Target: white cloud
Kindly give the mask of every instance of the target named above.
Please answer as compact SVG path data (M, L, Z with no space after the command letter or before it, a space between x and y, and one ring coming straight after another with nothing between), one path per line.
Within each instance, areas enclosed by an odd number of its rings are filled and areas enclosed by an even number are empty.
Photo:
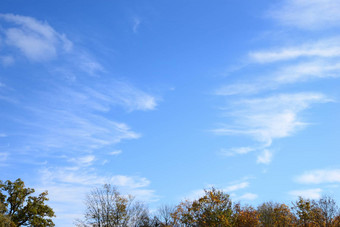
M146 111L149 110L153 110L156 108L157 104L156 98L144 92L127 85L128 84L119 83L120 91L117 95L116 97L117 97L118 102L127 107L129 111L138 110Z
M313 61L311 62L307 62L289 66L283 68L276 72L273 79L274 83L278 84L282 84L293 83L303 81L308 81L315 78L324 78L339 77L340 69L340 62L336 62L330 61L326 62L322 61Z
M258 63L270 63L280 61L284 61L291 60L304 57L313 58L317 57L322 58L332 58L340 56L340 50L339 43L340 45L339 37L333 37L331 38L319 40L315 42L304 43L296 46L279 48L273 49L272 50L254 51L250 52L248 55L251 61Z
M295 197L299 197L300 196L306 199L319 199L321 197L322 189L318 188L314 188L316 189L297 190L294 190L289 192L289 194Z
M0 36L2 44L7 45L6 50L11 51L16 48L25 56L32 61L43 61L56 58L65 52L69 53L58 58L57 67L53 64L48 65L48 83L39 85L37 89L27 90L28 95L16 93L17 87L9 88L0 82L1 91L0 99L5 99L8 92L13 97L19 97L16 103L11 103L15 108L20 109L20 113L6 116L11 120L12 128L11 133L1 133L0 138L8 135L9 139L15 136L19 137L18 142L9 145L8 150L30 153L26 157L37 157L49 160L57 156L63 160L46 161L49 167L41 170L41 185L34 187L41 190L48 190L50 201L57 213L57 219L77 216L82 210L83 201L87 192L93 187L108 183L118 186L121 192L136 195L138 199L150 201L156 199L154 190L149 189L150 181L144 177L134 176L127 176L122 174L100 175L99 170L102 166L94 164L102 163L101 156L109 150L113 149L115 144L123 140L140 138L140 134L132 130L126 123L115 120L117 112L146 111L155 109L157 105L157 98L125 82L114 80L98 59L80 49L71 50L72 44L64 35L57 32L49 25L33 18L8 14L0 14L1 27ZM7 55L0 55L0 63L8 64L15 59ZM7 161L8 153L0 153L0 161ZM52 163L58 165L66 162L72 166L61 167L52 167ZM115 150L110 155L118 155L121 151ZM71 222L60 226L72 226ZM73 79L65 81L66 77ZM30 82L37 82L34 78ZM81 75L78 79L75 75Z
M292 60L296 60L296 62L282 65L261 76L249 81L230 84L222 86L215 91L215 94L225 96L242 94L247 95L254 94L266 90L274 90L278 88L282 85L290 84L300 82L307 82L316 79L331 78L340 77L340 63L339 59L340 55L340 41L339 37L331 37L333 38L324 39L313 42L309 42L293 46L260 51L253 51L248 54L251 62L260 63L272 63Z
M322 94L316 93L297 93L295 94L283 94L271 96L266 98L246 99L238 101L232 108L236 110L229 113L234 119L234 125L222 127L221 128L213 130L214 133L225 135L241 134L251 136L257 140L266 144L270 145L273 139L288 137L298 129L303 127L307 124L299 119L299 113L308 108L314 103L318 103L329 102L330 100Z
M216 95L226 96L237 95L249 95L258 93L262 91L269 90L274 90L278 88L283 85L296 83L301 82L306 82L310 81L314 79L335 78L340 77L340 62L332 60L327 61L319 60L314 60L316 61L311 61L288 65L288 66L281 67L267 75L268 76L258 78L251 82L242 83L238 83L227 85L222 86L215 91Z
M138 29L141 23L141 20L138 18L136 16L133 20L133 24L132 29L134 33L137 33L138 31Z
M227 192L229 192L227 193L232 192L242 189L249 187L249 182L241 182L241 183L230 185L223 189L223 191Z
M239 100L230 109L235 110L228 113L235 120L229 125L213 130L216 134L225 135L246 135L251 137L257 141L262 143L261 149L263 150L262 154L258 154L257 163L269 164L272 159L272 153L267 148L271 145L273 140L290 136L298 130L306 126L308 124L302 120L299 113L308 108L315 103L322 103L331 101L327 97L322 94L316 93L297 93L295 94L284 94L276 95L265 98L249 99Z
M87 156L83 156L76 158L71 158L69 161L81 166L87 166L92 165L95 160L96 159L94 155L85 155Z
M234 147L236 148L226 149L221 149L220 153L223 155L228 156L241 155L246 154L248 153L256 150L256 148L250 147Z
M131 190L133 189L137 189L149 186L150 182L148 179L140 177L134 177L121 175L107 176L103 177L91 172L93 170L88 170L86 166L76 165L69 167L47 168L41 170L41 174L43 182L51 182L59 184L70 184L82 186L93 186L106 184L110 184Z
M262 90L268 89L271 88L271 85L269 85L264 81L262 81L258 82L256 81L252 83L237 83L229 85L226 85L222 86L215 90L214 94L216 95L225 96L237 95L241 94L245 94L249 95L250 94L254 94Z
M148 202L153 201L157 198L154 190L148 189L150 182L148 179L142 177L134 176L117 175L111 176L102 176L95 173L93 169L90 169L85 166L74 165L76 166L42 168L40 172L41 178L41 184L35 187L38 192L48 190L50 200L49 203L53 208L57 216L56 221L58 223L63 223L68 226L71 225L74 219L70 220L69 215L80 218L84 209L84 202L87 194L95 187L100 187L104 184L110 184L116 186L122 194L130 194L134 196L139 200Z
M105 72L105 70L103 66L97 61L88 55L88 54L83 53L82 54L78 54L78 56L74 57L79 59L75 60L78 62L77 67L78 67L83 71L91 75L97 75L97 74Z
M111 152L109 152L109 155L118 155L122 153L122 150L115 150Z
M257 163L265 164L269 164L272 160L273 154L270 150L266 149L264 149L257 157Z
M29 126L32 131L25 133L23 132L19 133L25 137L21 139L30 149L41 150L45 151L63 148L71 153L77 151L88 152L105 147L109 148L123 140L141 138L140 134L133 131L127 124L120 122L116 122L111 115L107 114L114 108L121 106L127 111L143 110L144 111L154 109L157 104L154 97L129 85L120 82L118 83L110 80L102 83L93 83L90 87L80 84L66 87L66 86L51 87L48 91L39 93L39 97L35 99L26 101L22 100L23 105L22 110L31 116L31 120L20 119L21 127Z
M249 187L249 183L248 181L244 181L239 183L231 184L228 186L222 189L221 190L226 193L229 193L241 190L245 188ZM205 190L203 189L200 189L192 191L189 195L184 198L187 200L192 200L197 199L205 195ZM216 188L214 185L208 185L206 186L207 190L208 190L213 187ZM232 194L233 197L236 194Z
M332 183L340 183L340 169L330 169L326 170L316 170L305 172L305 173L301 175L296 177L295 180L296 181L299 183L306 184L313 184Z
M194 200L199 198L205 195L205 193L204 189L197 189L199 190L195 190L191 192L188 196L186 196L184 200Z
M258 195L253 193L246 193L242 195L235 198L235 200L250 200L250 201L254 200L258 198Z
M14 27L5 28L4 31L6 38L5 40L8 45L13 46L17 48L29 59L33 61L44 61L53 58L57 56L59 50L65 51L69 51L72 47L72 43L68 40L64 34L59 34L50 26L46 22L42 22L35 19L31 17L22 16L10 14L0 14L0 18L8 22L17 25Z
M335 27L339 26L340 18L340 2L337 0L284 0L282 5L268 12L268 15L276 20L280 23L287 26L291 26L304 29L323 29L331 27Z
M101 111L105 111L109 110L109 105L121 105L129 111L141 110L144 111L153 110L156 108L157 104L156 98L126 83L119 82L110 80L104 83L98 84L91 87L86 87L82 89L83 94L80 93L76 98L78 98L78 101L85 105L91 106ZM73 93L72 91L69 92Z

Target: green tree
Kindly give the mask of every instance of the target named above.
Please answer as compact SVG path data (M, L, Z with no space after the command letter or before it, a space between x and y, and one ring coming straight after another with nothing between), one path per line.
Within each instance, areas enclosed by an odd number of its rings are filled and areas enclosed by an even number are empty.
M47 205L44 203L49 200L46 196L48 195L47 191L42 193L36 197L31 195L36 191L31 188L26 188L24 182L20 178L13 182L8 180L5 182L0 181L0 223L4 223L3 226L55 226L51 218L55 216L53 210Z
M187 226L231 226L232 218L232 203L230 199L228 194L226 194L222 191L213 188L210 190L205 190L205 195L197 200L192 201L194 202L186 201L177 206L176 211L172 215L176 223L177 224Z

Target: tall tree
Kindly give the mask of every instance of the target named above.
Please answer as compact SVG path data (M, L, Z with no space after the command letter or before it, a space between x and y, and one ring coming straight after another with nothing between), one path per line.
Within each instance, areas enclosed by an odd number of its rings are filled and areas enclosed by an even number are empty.
M316 204L320 211L322 216L322 225L329 227L333 225L333 220L334 220L336 215L338 214L339 210L334 199L332 197L325 195L318 200L317 204Z
M323 226L322 223L322 216L321 211L317 206L316 202L313 200L308 199L304 199L300 196L297 201L293 204L293 210L295 210L298 220L299 226L309 227L316 226Z
M5 182L0 181L0 219L5 223L10 223L6 226L12 226L10 225L19 226L55 226L51 218L55 216L53 210L44 202L48 201L47 195L48 195L47 191L42 193L36 197L31 195L36 191L31 188L25 188L25 183L20 179L15 180L17 181L12 182L8 180Z
M258 226L260 222L259 223L258 213L253 207L249 206L245 206L241 207L242 206L238 203L237 202L234 206L234 209L232 226L243 227L247 227L251 226L253 227Z
M259 215L259 220L261 224L261 226L268 227L279 227L292 226L296 223L296 219L294 215L288 206L284 204L270 202L266 202L257 207L257 211Z
M228 194L226 194L222 191L213 188L210 190L205 190L205 195L197 200L192 201L194 202L186 201L177 206L176 210L172 215L176 223L176 224L188 226L231 226L232 208L232 203L230 199Z
M146 222L148 212L146 208L142 203L134 201L134 197L130 195L126 196L121 195L119 191L113 186L109 184L105 184L100 188L96 188L90 192L87 196L85 204L86 204L85 221L79 221L78 226L93 226L104 227L127 226L139 226Z
M157 214L155 218L156 218L160 226L166 227L167 226L173 226L174 222L174 218L170 215L175 212L175 207L167 205L163 205L157 210Z

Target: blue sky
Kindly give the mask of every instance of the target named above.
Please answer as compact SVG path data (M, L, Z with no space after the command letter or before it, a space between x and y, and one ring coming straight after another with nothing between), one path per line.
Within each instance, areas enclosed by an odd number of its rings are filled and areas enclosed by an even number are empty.
M22 178L28 186L49 191L50 203L56 212L55 223L59 226L68 226L84 212L84 196L94 187L107 183L115 184L123 193L129 193L146 202L152 211L162 204L176 204L183 199L198 197L204 188L214 186L228 192L234 200L254 205L270 200L285 202L293 200L299 195L316 199L323 194L333 195L339 203L340 170L339 155L340 71L340 2L336 0L224 1L155 1L33 1L3 0L0 4L0 169L2 180Z

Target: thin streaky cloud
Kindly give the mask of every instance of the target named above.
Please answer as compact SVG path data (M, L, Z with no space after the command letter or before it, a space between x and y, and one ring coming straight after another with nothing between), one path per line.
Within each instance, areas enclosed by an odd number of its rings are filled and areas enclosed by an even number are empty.
M291 64L283 67L280 67L272 72L268 75L264 77L260 77L251 82L243 83L238 83L227 85L222 86L215 91L216 95L224 96L239 95L247 95L256 94L262 91L275 90L280 88L284 85L293 84L312 81L317 79L336 78L340 77L340 65L339 61L335 60L331 60L327 61L323 60L317 60L313 61L309 61L295 64Z
M288 137L292 135L297 131L307 126L308 123L304 122L300 115L301 112L307 109L313 104L330 102L331 100L324 95L319 93L297 93L295 94L283 94L275 95L263 98L246 99L238 100L235 104L231 106L232 111L228 112L228 116L233 118L233 123L216 129L211 131L217 134L222 135L245 135L250 137L262 144L261 148L262 152L258 156L257 163L267 164L270 163L272 159L272 152L268 149L271 145L273 140Z
M117 186L120 192L124 194L131 194L137 197L137 199L148 202L153 201L158 197L155 194L154 190L148 189L150 182L148 179L142 177L128 176L123 175L105 176L99 175L85 166L77 165L73 166L58 167L42 168L40 171L40 180L41 182L36 188L38 192L48 190L50 200L49 202L53 208L59 220L67 222L70 221L68 215L72 214L72 216L80 218L82 215L82 210L84 206L84 199L91 190L96 187L102 187L102 185L108 183Z
M241 183L230 185L222 189L224 191L228 193L236 191L249 187L250 183L249 185L249 182L241 182Z
M109 152L109 155L115 155L113 156L118 155L122 153L122 150L115 150L111 152Z
M240 196L235 197L236 202L237 201L241 200L242 201L246 200L247 201L252 201L257 199L258 197L258 195L254 193L246 193Z
M282 25L287 26L295 27L300 29L315 30L320 30L339 26L340 18L340 2L337 0L284 0L284 1L271 10L267 12L267 16L272 18Z
M92 165L96 158L94 155L86 155L84 156L79 157L75 158L72 158L67 161L75 163L78 165L81 166L88 166Z
M322 193L322 189L320 188L315 188L311 189L295 190L289 192L290 195L294 197L301 197L307 199L318 199L320 198Z
M333 183L340 183L340 169L319 169L321 170L316 170L308 171L296 177L295 176L295 181L302 184L314 184Z
M247 99L240 100L232 106L234 110L228 113L228 115L234 118L234 124L213 130L214 133L227 135L238 134L242 134L251 136L258 141L263 142L266 144L271 144L272 140L278 138L283 138L289 136L299 128L306 126L306 123L299 119L299 113L308 108L315 103L321 103L330 102L331 100L324 95L319 93L298 93L294 94L283 94L275 95L263 98Z
M60 183L63 184L69 184L77 186L99 186L107 183L121 187L128 190L135 190L144 188L150 186L150 181L143 177L129 176L121 175L105 176L101 176L97 174L86 166L82 166L77 164L73 166L44 168L40 170L41 177L43 184L51 184L51 185Z
M228 193L232 193L232 191L234 195L234 192L242 190L249 187L250 185L251 184L247 181L243 181L239 183L230 184L227 186L221 189L212 184L208 185L207 184L205 188L207 188L208 189L213 187L223 191L223 192ZM197 199L205 195L205 190L203 189L199 189L193 191L187 196L183 199L188 200L192 200Z
M107 75L107 71L95 57L85 51L73 46L72 42L67 39L65 35L56 31L46 22L39 21L34 18L9 14L0 14L0 20L8 22L3 30L4 40L2 44L8 47L15 46L22 50L23 54L31 60L46 61L55 58L59 60L55 70L49 70L49 74L51 82L46 89L31 90L29 96L16 96L17 89L1 86L0 100L11 102L12 107L21 109L22 114L30 117L24 117L20 114L6 116L16 128L11 135L10 139L16 136L20 138L20 143L11 144L8 150L21 150L25 152L33 150L39 153L49 153L62 149L61 153L76 154L81 157L104 147L111 149L119 142L126 139L140 139L141 134L133 131L126 123L116 121L113 116L105 114L116 108L121 108L127 112L155 110L158 100L153 96L127 83L116 80ZM11 41L6 34L12 33L21 33L27 37L18 36L18 42ZM38 46L21 46L20 42L25 42L30 39L34 40ZM62 51L69 53L67 55L59 56ZM13 97L20 97L20 100L12 100ZM81 80L76 79L78 75L82 75ZM71 80L66 81L62 79L72 77Z
M333 38L324 39L312 42L303 43L296 46L286 47L282 47L274 49L257 51L252 51L248 53L249 61L257 63L271 63L281 61L286 61L304 57L313 58L317 57L322 58L332 58L340 56L340 50L339 43L340 45L339 37L331 37Z
M222 149L220 150L220 154L226 156L230 156L241 155L248 154L250 152L257 150L257 148L251 147L233 147L235 148L226 149Z
M272 79L278 84L284 84L308 81L319 78L335 78L339 77L340 69L340 62L336 61L311 61L285 67L275 72L276 76Z

